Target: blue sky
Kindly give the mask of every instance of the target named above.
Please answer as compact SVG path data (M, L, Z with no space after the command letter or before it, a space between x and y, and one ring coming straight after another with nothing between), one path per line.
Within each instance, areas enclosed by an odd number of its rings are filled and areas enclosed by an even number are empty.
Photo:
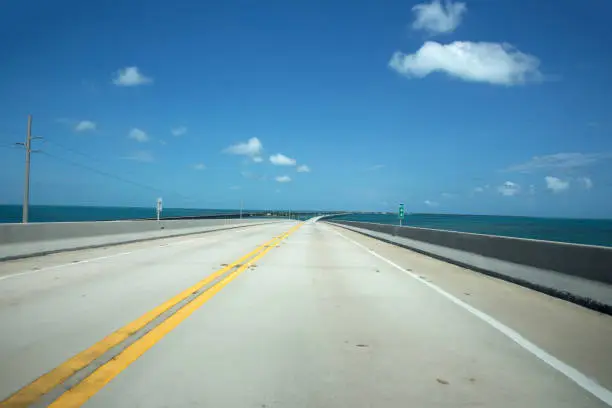
M32 145L43 152L32 154L32 204L134 205L149 206L161 195L167 207L236 208L242 199L248 208L393 210L404 201L407 211L585 217L612 217L612 77L610 1L593 0L586 4L568 0L549 1L481 0L448 3L397 1L240 1L206 2L184 1L21 1L5 2L0 18L0 162L0 203L20 203L22 195L23 151L10 145L24 138L27 114L33 114L33 135L45 137Z

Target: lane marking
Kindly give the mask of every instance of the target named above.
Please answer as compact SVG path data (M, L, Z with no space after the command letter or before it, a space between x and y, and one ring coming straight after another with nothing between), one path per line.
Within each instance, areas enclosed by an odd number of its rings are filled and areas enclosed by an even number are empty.
M421 278L416 274L402 267L381 255L330 227L325 227L357 246L365 250L375 257L385 262L416 280L445 297L458 306L466 310L506 336L527 351L551 367L564 375L582 388L610 406L612 406L612 392L573 367L563 362L531 342L514 330L485 313L468 304L434 284Z
M62 264L45 267L33 270L29 270L1 276L0 277L0 281L7 279L28 275L50 270L66 267L117 257L128 255L132 253L153 249L150 245L144 248L138 248L131 251L124 252L98 257ZM163 244L158 247L169 247L191 243L197 241L204 240L213 237L207 236ZM218 232L222 233L227 232L240 232L247 231L250 229L238 227L230 230L227 229L215 230L209 232ZM123 244L123 245L138 244L142 244L147 241L135 242ZM91 248L76 251L98 250L101 248ZM163 238L161 240L166 239L179 238L181 237L169 237ZM219 239L212 241L212 243L218 242ZM264 226L272 224L261 224ZM66 254L65 252L61 253L62 255Z
M232 263L227 265L160 305L151 310L135 320L107 336L87 349L77 354L16 392L0 403L0 408L13 407L25 407L31 404L99 357L128 338L167 310L215 280L227 272L259 253L268 249L278 240L284 239L288 233L292 232L301 224L298 224L285 233L275 237L251 251Z
M97 261L107 259L128 255L130 254L162 247L172 247L176 245L180 245L190 243L211 237L202 237L199 238L176 242L172 243L168 243L153 247L149 246L145 248L138 248L131 251L124 252L108 255L76 261L73 262L45 267L33 270L25 271L3 276L0 276L0 281L11 278L32 274L40 272L78 265ZM215 243L219 241L218 239L210 242L211 243Z
M65 264L56 265L32 270L25 271L7 275L0 276L0 281L7 279L28 275L50 270L57 269L64 267L82 264L110 258L123 256L137 251L130 251L109 255L83 260L78 261Z
M75 386L70 389L48 406L51 408L60 408L79 407L85 403L111 381L175 328L244 271L252 264L264 256L274 247L268 246L254 257L201 295L189 303L141 338L128 347L117 356L99 368ZM297 230L302 224L298 224L281 237L279 241L284 239Z

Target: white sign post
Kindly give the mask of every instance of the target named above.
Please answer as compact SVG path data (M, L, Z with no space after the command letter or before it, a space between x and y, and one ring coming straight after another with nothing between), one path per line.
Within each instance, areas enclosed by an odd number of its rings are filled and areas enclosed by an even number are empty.
M157 210L157 221L161 220L160 219L160 215L162 211L163 207L162 206L162 198L158 198L157 201L156 212Z

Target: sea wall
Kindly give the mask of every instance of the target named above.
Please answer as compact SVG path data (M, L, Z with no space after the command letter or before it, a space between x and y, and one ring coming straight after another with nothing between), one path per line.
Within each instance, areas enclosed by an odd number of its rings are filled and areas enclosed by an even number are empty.
M165 220L159 221L149 220L84 222L47 223L11 224L0 224L0 260L4 260L29 256L40 255L62 251L103 246L205 232L222 229L241 227L273 222L281 222L286 220L255 218L248 219L213 219L191 220Z
M331 218L328 222L432 256L440 259L517 283L600 310L604 309L612 313L612 248L489 235L410 227L402 227L385 224L362 222L336 221Z

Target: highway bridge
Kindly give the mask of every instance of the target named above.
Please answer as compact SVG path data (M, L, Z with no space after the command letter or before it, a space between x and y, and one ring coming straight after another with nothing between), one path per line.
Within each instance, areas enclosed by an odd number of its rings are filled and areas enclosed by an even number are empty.
M612 407L612 316L534 289L427 255L424 247L414 249L362 233L360 229L315 218L300 222L284 219L217 221L165 221L163 230L153 221L47 226L0 226L0 288L0 407L332 407ZM604 282L582 287L572 280L573 288L598 288L599 304L606 304L611 286Z
M298 220L304 220L325 214L334 215L347 214L344 212L333 212L295 211L287 210L285 211L271 210L269 211L250 211L212 214L208 214L185 216L175 216L161 217L165 220L185 220L189 219L193 220L200 219L231 219L254 218L284 218ZM148 218L145 220L152 220L157 218Z

